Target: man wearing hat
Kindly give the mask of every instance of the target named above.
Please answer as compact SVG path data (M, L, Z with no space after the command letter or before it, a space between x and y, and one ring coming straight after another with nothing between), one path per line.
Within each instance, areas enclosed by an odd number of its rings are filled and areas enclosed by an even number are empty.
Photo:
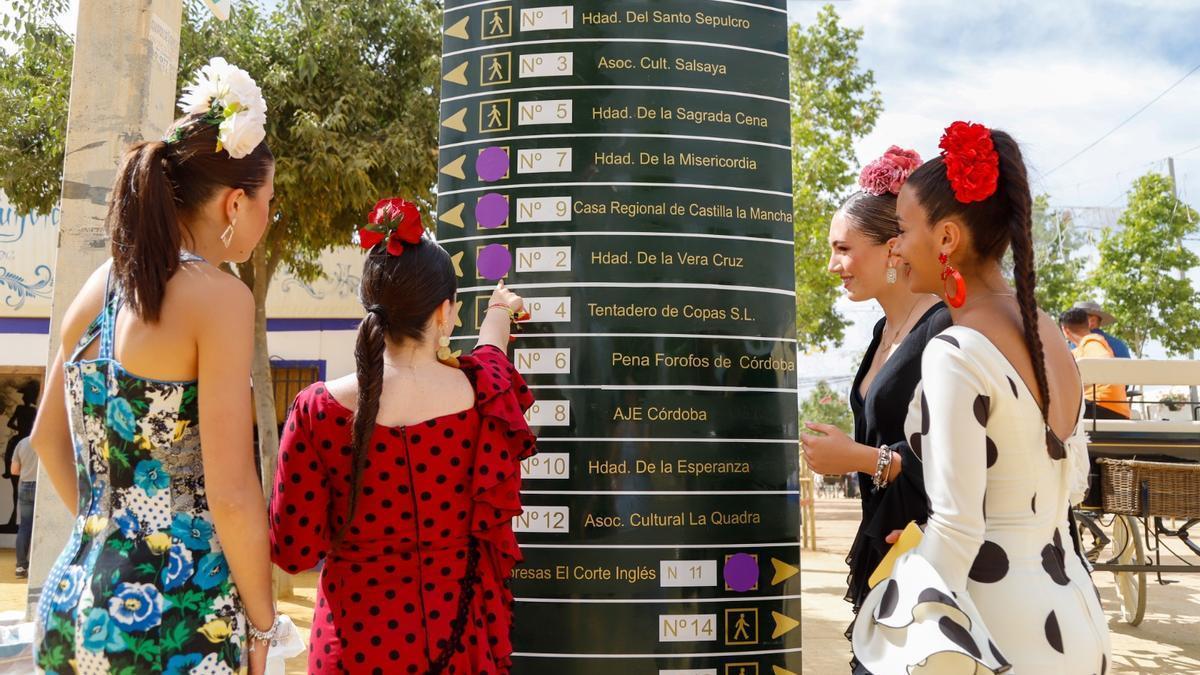
M1093 301L1081 301L1074 304L1072 308L1084 310L1088 316L1088 325L1090 332L1102 336L1108 344L1116 358L1131 358L1131 353L1126 343L1120 339L1103 331L1102 327L1115 322L1115 317L1104 311L1100 305Z

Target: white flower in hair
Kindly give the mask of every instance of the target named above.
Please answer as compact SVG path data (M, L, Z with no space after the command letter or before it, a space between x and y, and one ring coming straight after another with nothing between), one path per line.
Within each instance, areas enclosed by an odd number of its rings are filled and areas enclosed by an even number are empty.
M222 58L214 57L206 66L202 67L193 83L186 88L179 102L179 106L186 114L204 114L207 122L219 126L217 150L225 149L232 158L239 159L251 153L264 139L267 107L259 87L246 71L230 64Z

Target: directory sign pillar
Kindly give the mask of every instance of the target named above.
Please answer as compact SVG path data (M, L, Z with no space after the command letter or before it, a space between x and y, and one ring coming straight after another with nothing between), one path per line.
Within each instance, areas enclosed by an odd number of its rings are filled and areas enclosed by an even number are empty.
M797 383L786 6L784 1L586 0L568 3L551 0L446 0L437 234L454 259L459 278L460 344L471 344L497 278L524 296L532 316L513 346L512 357L539 399L527 415L540 436L540 453L523 465L525 512L514 521L526 559L510 579L516 600L515 672L650 675L780 675L800 672Z

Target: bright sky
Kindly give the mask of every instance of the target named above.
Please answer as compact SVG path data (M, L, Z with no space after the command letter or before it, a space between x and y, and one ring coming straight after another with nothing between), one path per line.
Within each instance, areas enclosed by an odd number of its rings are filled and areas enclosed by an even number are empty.
M1200 42L1195 37L1200 21L1200 3L1189 0L1007 0L1003 2L962 2L958 0L848 0L833 3L846 25L865 29L860 51L862 65L873 70L886 107L874 133L858 144L859 157L868 161L892 143L917 148L925 158L934 155L941 129L954 119L968 119L1007 130L1021 141L1037 190L1049 193L1055 204L1074 206L1120 206L1131 179L1154 167L1164 170L1162 159L1173 154L1184 198L1200 199L1200 71L1192 75L1099 145L1061 168L1056 168L1200 65ZM824 2L788 0L791 20L809 24Z
M841 0L833 3L844 24L865 30L859 46L861 65L874 71L885 109L874 131L855 146L861 162L871 161L892 143L916 149L927 159L935 155L942 128L960 118L1007 130L1021 142L1035 192L1046 192L1058 207L1101 207L1077 211L1077 218L1091 228L1114 223L1133 179L1152 169L1166 173L1164 157L1174 155L1181 196L1195 207L1200 205L1200 71L1195 72L1142 113L1075 160L1056 168L1121 123L1200 65L1200 44L1194 33L1200 22L1200 3L1189 0L1012 0L981 2L954 0ZM880 315L874 303L851 304L842 300L838 308L855 320L843 348L815 358L811 372L849 377L870 338L870 328ZM788 0L790 20L810 24L825 1Z

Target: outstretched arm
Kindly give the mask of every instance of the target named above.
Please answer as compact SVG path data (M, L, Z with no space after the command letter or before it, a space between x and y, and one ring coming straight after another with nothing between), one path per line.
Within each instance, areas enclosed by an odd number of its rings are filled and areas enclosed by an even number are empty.
M507 353L513 314L520 316L524 311L523 299L505 287L504 282L500 281L491 297L485 318L481 324L478 346L491 345Z

